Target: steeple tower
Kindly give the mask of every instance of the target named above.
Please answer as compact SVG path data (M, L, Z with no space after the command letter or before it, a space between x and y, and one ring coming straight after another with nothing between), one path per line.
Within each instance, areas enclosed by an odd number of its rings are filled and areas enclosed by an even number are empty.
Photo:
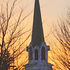
M41 14L40 9L39 0L35 0L35 4L34 13L33 25L32 38L33 47L36 45L40 46L44 40L43 30L42 25Z
M32 39L30 44L28 48L27 46L27 50L29 54L29 62L26 66L25 64L25 70L52 70L52 64L48 63L48 55L47 55L49 50L49 46L47 46L44 40L43 29L42 25L41 14L40 9L39 0L35 0L35 5L34 12L33 25L32 35Z

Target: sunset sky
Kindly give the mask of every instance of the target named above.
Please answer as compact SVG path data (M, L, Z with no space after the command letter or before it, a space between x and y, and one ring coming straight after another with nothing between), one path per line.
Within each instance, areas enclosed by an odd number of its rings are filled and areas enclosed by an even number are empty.
M39 0L40 4L41 13L42 21L44 24L43 25L44 37L48 35L51 30L52 32L53 26L53 25L57 25L57 20L63 16L65 16L68 9L68 6L70 6L70 0ZM17 2L15 8L14 13L16 13L16 17L14 14L13 17L15 17L11 20L14 20L10 23L12 23L17 19L18 13L17 13L19 9L20 11L20 8L25 8L26 5L26 8L23 13L22 17L31 12L32 11L33 11L31 15L26 18L23 22L25 24L22 24L22 27L28 23L27 27L23 30L27 30L32 29L33 21L33 15L34 11L32 10L34 10L34 6L35 0L17 0ZM9 1L9 8L11 6L14 0L4 0L0 0L0 10L1 8L2 3L6 4L5 3L8 1ZM31 38L31 36L26 43L25 42L24 47L28 46L30 42ZM19 63L21 63L24 58L25 60L25 57L28 57L23 55L22 58L21 58ZM46 41L51 39L52 41L53 39L52 35L46 39ZM21 41L24 41L26 37L29 33L28 34L26 33ZM7 9L4 9L5 7L6 8L4 4L3 6L4 11L5 10ZM24 54L27 55L27 53ZM23 47L22 45L22 47L21 50ZM47 43L48 45L48 42Z
M40 4L41 11L42 21L44 24L43 23L43 28L45 33L43 34L46 36L47 31L46 33L48 27L48 30L53 27L51 26L54 24L56 24L58 18L59 18L66 15L66 12L68 8L69 5L70 7L70 0L39 0ZM25 15L30 12L34 10L34 4L35 0L17 0L15 12L18 12L18 8L25 8L25 6L27 6L25 10L24 11L23 15ZM29 21L29 27L32 28L33 20L33 12L24 22L28 23ZM11 4L12 4L14 0L10 1L11 0L0 0L0 6L3 2L7 3L5 2L9 1L9 6L11 6ZM14 18L16 18L15 16ZM18 14L17 15L18 17Z
M49 28L52 28L52 25L57 23L56 22L57 22L58 18L59 18L66 15L66 12L68 10L68 6L70 6L70 0L39 0L40 3L40 7L41 7L41 16L42 16L42 22L44 22L44 24L43 24L43 29L44 29L44 31L47 31L47 28L49 29ZM31 11L34 10L34 2L35 2L35 0L23 0L23 2L21 3L21 7L23 3L24 5L28 5L27 9L26 10L27 12L29 12ZM33 13L29 17L27 21L29 21L30 24L29 25L30 25L30 27L32 27L32 23L33 23ZM44 34L46 35L46 32ZM46 27L48 27L46 28ZM45 22L44 21L45 21Z
M67 8L70 4L70 0L39 0L41 9L41 13L43 20L43 21L49 18L50 21L50 19L54 19L59 16L64 15L67 9ZM23 0L25 4L28 4L29 5L28 10L33 10L34 8L34 1L36 0ZM53 21L54 21L55 20L53 20Z
M57 20L60 18L62 18L62 16L65 16L68 9L68 6L70 6L70 0L39 0L40 4L41 11L42 21L44 24L43 23L44 36L48 36L46 35L49 34L50 30L54 29L53 28L53 25L57 24ZM34 4L35 0L23 0L22 4L21 2L21 7L23 3L26 7L27 4L28 6L26 10L27 13L33 10L34 10ZM29 20L29 24L30 28L32 28L33 20L33 12L27 19L26 21L28 22Z

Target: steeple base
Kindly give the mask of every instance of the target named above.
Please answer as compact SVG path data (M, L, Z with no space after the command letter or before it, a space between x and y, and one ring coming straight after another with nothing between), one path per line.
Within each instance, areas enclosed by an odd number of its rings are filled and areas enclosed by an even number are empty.
M25 66L25 70L52 70L52 64L44 62L45 61L42 61L38 62L35 63L34 61L32 64L28 64Z

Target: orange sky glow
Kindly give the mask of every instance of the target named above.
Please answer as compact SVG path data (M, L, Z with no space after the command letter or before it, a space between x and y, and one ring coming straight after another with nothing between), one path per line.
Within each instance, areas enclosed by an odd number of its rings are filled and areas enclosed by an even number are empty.
M62 16L63 15L65 15L67 10L68 6L70 6L70 0L38 0L40 1L41 13L43 25L44 35L44 37L46 37L49 33L50 31L51 33L52 34L53 30L52 31L53 25L57 25L57 23L56 23L58 18ZM13 20L12 23L16 20L18 15L18 11L20 11L20 8L25 8L23 7L27 6L25 10L24 11L23 16L24 16L30 12L34 10L34 1L36 0L17 0L16 6L14 7L16 7L14 11L15 13L17 11L16 15L13 16L15 17L11 20ZM31 15L26 18L23 22L24 23L21 27L26 25L28 23L27 27L23 30L25 31L31 29L32 29L33 21L33 12ZM28 55L28 51L27 53L25 49L25 52L22 53L24 54L20 56L23 57L19 60L18 65L22 64L20 63L26 61L28 59L27 55ZM55 40L52 36L53 35L50 35L49 36L49 38L45 38L46 43L46 44L51 45L50 47L54 44L51 42L50 44L50 40L54 39ZM27 41L28 42L24 42L26 43L22 46L21 50L24 46L24 48L29 45L29 44L31 41L31 36ZM30 32L28 33L26 33L23 38L25 39L21 41L24 41L27 36ZM3 2L4 1L5 2L9 0L4 0L0 0L0 6ZM11 6L11 3L12 2L14 1L12 0L10 3L10 0L9 2L9 6ZM50 60L48 61L52 63ZM50 53L49 56L51 55ZM1 5L0 7L1 9ZM26 57L27 59L25 59ZM17 61L16 62L17 64Z

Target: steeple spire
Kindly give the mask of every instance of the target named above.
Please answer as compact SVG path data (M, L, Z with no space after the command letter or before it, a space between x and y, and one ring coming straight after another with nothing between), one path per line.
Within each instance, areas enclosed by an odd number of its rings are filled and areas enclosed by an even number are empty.
M52 64L51 64L47 62L48 60L48 54L47 56L49 49L49 45L48 47L44 41L44 38L42 25L41 14L40 9L39 0L35 0L35 4L34 13L33 25L32 38L31 42L29 46L28 48L27 46L27 50L29 53L29 62L26 66L25 64L25 70L52 70Z
M33 47L36 45L40 46L44 40L43 30L42 25L41 14L40 9L39 0L35 0L35 4L34 13L33 25L32 38Z

